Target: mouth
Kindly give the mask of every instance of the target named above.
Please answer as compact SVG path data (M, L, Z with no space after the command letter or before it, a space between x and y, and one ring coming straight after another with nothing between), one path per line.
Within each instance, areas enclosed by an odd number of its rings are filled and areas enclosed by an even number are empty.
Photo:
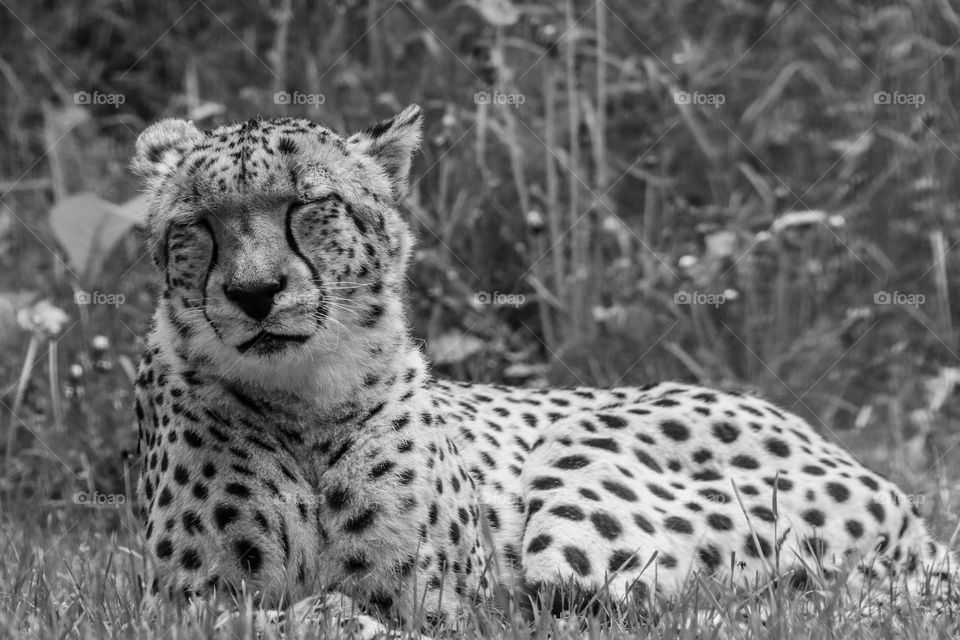
M310 337L309 335L287 335L277 334L261 331L253 337L237 346L238 351L242 354L253 353L259 355L272 355L283 351L293 346L302 344L307 341Z

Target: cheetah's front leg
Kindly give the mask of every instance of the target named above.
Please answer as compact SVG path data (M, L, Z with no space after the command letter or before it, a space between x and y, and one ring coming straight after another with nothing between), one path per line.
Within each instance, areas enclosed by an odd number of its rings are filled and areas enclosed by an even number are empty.
M317 526L319 505L294 466L281 452L271 456L255 455L250 439L257 436L198 419L199 412L172 404L173 415L160 415L155 431L148 428L145 471L140 484L141 497L148 503L146 533L156 579L152 581L152 590L170 594L205 595L215 588L220 596L245 590L265 606L275 606L308 595L317 578L319 544Z

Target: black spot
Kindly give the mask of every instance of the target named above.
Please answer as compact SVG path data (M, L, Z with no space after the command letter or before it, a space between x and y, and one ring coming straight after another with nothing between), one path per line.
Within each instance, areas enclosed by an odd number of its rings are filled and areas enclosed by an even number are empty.
M344 560L344 568L349 573L358 573L367 570L369 564L365 556L361 554L356 554Z
M706 469L692 475L692 479L698 481L711 481L720 480L723 478L721 474L715 470L711 469Z
M802 468L803 472L811 475L818 476L822 476L826 473L824 469L818 466L814 465L807 465Z
M370 507L348 519L344 524L344 530L350 533L361 533L372 525L376 518L379 509L375 506Z
M667 437L675 441L686 441L690 437L689 429L682 423L672 420L665 420L660 425L661 432Z
M608 570L612 573L618 571L626 571L634 569L639 565L638 560L634 552L622 549L611 553L608 565Z
M193 571L200 569L202 566L202 561L198 552L194 549L188 548L183 553L181 557L181 566L185 569Z
M748 555L755 558L766 557L770 556L772 549L770 543L762 536L758 535L755 541L753 534L747 533L745 537L745 548ZM757 547L757 542L759 542L759 550Z
M196 448L200 448L203 444L203 440L201 436L197 433L189 429L183 429L183 436L186 443L192 447Z
M177 464L174 469L174 478L178 484L182 485L186 485L189 481L189 474L184 466Z
M731 519L725 515L714 513L708 514L707 520L708 524L713 528L717 530L728 530L732 528L733 524Z
M828 544L823 538L815 536L811 536L804 539L801 548L802 552L806 555L812 555L820 560L827 554L828 548Z
M590 460L586 457L582 455L570 455L557 460L553 465L556 468L564 470L573 470L582 468L590 464Z
M591 514L590 519L599 534L603 537L609 540L617 539L622 531L622 527L619 521L609 514L600 510Z
M228 483L224 488L225 492L241 499L245 499L249 498L251 494L250 490L247 486L240 483Z
M805 521L812 526L821 527L825 524L825 516L823 512L817 509L810 509L803 513L802 516Z
M161 490L158 496L157 503L157 507L163 507L169 504L172 499L172 495L168 488L169 487L164 486Z
M712 452L706 449L698 449L692 456L692 460L697 464L701 464L711 459L712 457Z
M658 473L662 473L663 471L662 467L647 453L639 449L634 448L634 454L640 462L652 470Z
M606 414L600 414L596 417L605 424L605 426L612 429L621 429L625 427L627 423L622 417Z
M568 545L563 548L564 557L568 563L579 576L587 576L591 571L590 563L586 555L583 551L576 547Z
M208 479L214 477L216 474L216 468L212 463L208 462L203 465L202 471L203 475Z
M875 518L878 523L882 524L885 519L885 511L882 505L874 500L867 504L867 509L871 515Z
M850 490L845 486L837 482L829 482L826 486L826 493L837 502L845 502L850 496Z
M766 449L772 454L779 457L785 458L790 456L790 448L786 442L777 438L768 438L765 442Z
M790 480L779 476L776 480L776 486L779 491L790 491L793 487L793 482ZM773 487L775 483L775 479L772 477L764 478L764 482L769 486Z
M188 535L192 535L195 533L202 533L204 530L202 520L196 512L188 511L183 514L182 519L184 530Z
M451 522L449 530L449 537L451 544L456 545L459 543L461 534L459 525L455 522Z
M774 522L776 518L773 512L768 508L764 506L756 506L750 509L750 513L754 516L761 520L768 522Z
M285 136L280 138L277 144L277 149L281 154L290 155L296 154L299 151L298 146L291 138Z
M751 470L759 468L759 464L756 459L750 456L741 454L735 456L730 460L730 464L736 467Z
M588 488L580 488L578 491L582 496L590 500L599 501L601 497L597 493L592 490Z
M242 569L247 572L255 574L259 572L263 562L262 551L255 544L245 539L238 539L233 544L233 549L235 554Z
M351 496L348 490L341 487L334 487L327 492L327 503L332 510L339 511L350 501Z
M395 464L393 461L385 460L375 465L371 470L369 475L373 479L379 478L387 473L394 468Z
M611 438L587 438L580 441L584 445L617 453L621 450L620 449L616 441Z
M668 569L672 569L676 568L678 563L675 557L668 553L658 554L658 564Z
M201 500L205 500L208 495L208 490L205 484L201 482L196 482L192 489L192 493L197 499Z
M722 442L728 444L734 442L739 437L740 431L738 428L731 424L726 422L717 422L712 427L712 432L714 436Z
M660 498L668 501L672 501L676 498L672 493L666 490L658 485L652 483L648 483L647 486L651 493Z
M879 485L873 478L863 475L858 478L864 485L870 489L875 491L879 489Z
M237 518L239 514L238 510L234 507L229 505L217 505L214 509L214 521L217 527L222 530Z
M532 483L532 488L536 490L549 490L559 488L563 486L563 482L558 478L550 476L542 476L535 479Z
M713 545L707 545L698 549L698 556L701 561L709 572L714 572L719 569L722 563L721 553L717 546Z
M338 464L339 462L352 447L354 443L352 440L348 440L343 443L331 457L328 462L328 467L332 467Z
M628 502L634 502L637 500L637 496L633 491L623 484L610 480L605 480L601 483L604 489L616 496Z
M689 534L693 534L693 528L689 521L683 518L676 516L670 516L664 519L664 525L667 529L678 533Z
M551 544L552 540L551 536L544 534L540 534L531 540L526 551L529 553L538 553L544 550Z
M551 508L549 512L561 518L576 521L583 520L585 516L582 510L578 507L571 505L559 505Z
M170 557L173 552L173 547L172 542L168 539L163 539L159 541L156 547L156 556L161 559L165 559Z

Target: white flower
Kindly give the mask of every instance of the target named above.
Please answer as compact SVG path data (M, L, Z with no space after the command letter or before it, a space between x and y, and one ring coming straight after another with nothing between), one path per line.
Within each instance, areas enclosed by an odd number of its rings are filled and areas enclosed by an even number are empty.
M692 255L685 255L679 258L678 263L679 267L685 269L689 269L696 265L698 261L697 257Z
M533 209L526 214L526 222L528 226L534 229L540 229L544 227L545 223L544 218L540 211Z
M22 309L18 312L17 319L21 327L31 332L44 334L50 336L60 333L69 319L68 315L62 310L46 300L41 300L31 307Z

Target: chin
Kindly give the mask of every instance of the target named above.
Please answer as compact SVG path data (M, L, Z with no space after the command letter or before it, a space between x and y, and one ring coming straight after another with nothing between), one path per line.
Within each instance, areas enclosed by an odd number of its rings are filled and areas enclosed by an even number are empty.
M236 346L237 351L244 356L265 358L280 357L291 354L296 354L313 336L300 334L278 334L261 331Z
M315 353L311 345L311 336L301 336L297 339L273 338L269 336L261 336L241 352L235 345L228 349L220 349L214 356L217 369L226 373L225 377L242 386L293 392L312 384L316 367Z

